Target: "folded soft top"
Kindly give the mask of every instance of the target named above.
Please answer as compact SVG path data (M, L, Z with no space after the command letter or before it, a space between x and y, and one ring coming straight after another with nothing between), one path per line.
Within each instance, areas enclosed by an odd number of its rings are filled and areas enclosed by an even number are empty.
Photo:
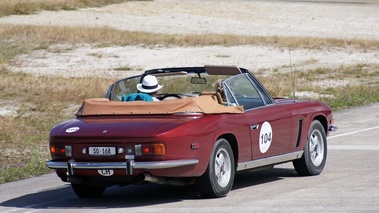
M207 95L196 97L173 100L149 102L141 101L126 102L114 101L110 101L106 98L94 98L88 99L84 101L82 106L78 112L76 116L104 115L114 115L159 114L189 113L219 114L220 113L243 113L243 107L239 106L224 106L217 103L212 97Z

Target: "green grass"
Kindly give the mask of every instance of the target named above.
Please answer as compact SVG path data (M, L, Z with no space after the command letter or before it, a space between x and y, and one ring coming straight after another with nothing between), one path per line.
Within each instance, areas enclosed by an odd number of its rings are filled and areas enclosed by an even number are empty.
M317 100L324 102L329 105L332 109L337 110L352 107L368 105L374 103L379 102L379 84L373 85L368 85L362 84L360 85L348 85L344 87L330 88L328 89L330 93L334 95L334 98L321 97Z
M357 65L341 67L335 69L327 68L317 68L313 70L297 71L295 73L295 91L307 91L319 94L317 97L306 97L306 99L318 100L326 103L334 110L344 109L350 107L367 105L373 103L379 102L379 65L375 64L359 64ZM263 74L265 72L258 72L256 75L274 97L293 97L292 77L292 73L281 73L275 72L268 76ZM332 87L318 87L316 82L322 82L326 80L336 80L340 81L347 80L352 83L344 85L338 85L338 82Z

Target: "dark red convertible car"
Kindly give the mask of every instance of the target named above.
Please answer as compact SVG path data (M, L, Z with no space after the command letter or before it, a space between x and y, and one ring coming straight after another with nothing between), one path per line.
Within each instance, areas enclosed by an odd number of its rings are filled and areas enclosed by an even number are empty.
M166 68L149 70L140 75L122 79L111 85L104 98L86 99L74 118L55 126L50 132L50 148L52 159L46 163L47 167L54 169L62 181L71 183L73 190L79 197L86 198L100 196L107 187L115 185L123 186L145 182L180 185L192 184L197 185L205 197L225 197L231 189L236 171L267 167L286 162L293 162L294 167L299 175L319 175L325 166L327 155L327 135L334 130L332 112L328 106L321 102L278 98L271 97L263 86L248 70L232 66L206 66L201 67ZM158 93L155 98L152 94L146 96L146 91L153 91Z

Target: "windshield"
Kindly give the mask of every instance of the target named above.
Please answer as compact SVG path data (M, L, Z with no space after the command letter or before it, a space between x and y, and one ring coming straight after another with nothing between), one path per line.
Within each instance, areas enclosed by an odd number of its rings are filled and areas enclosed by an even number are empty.
M158 84L163 86L158 92L158 99L162 98L166 95L172 95L172 98L177 98L194 97L199 96L203 91L212 92L216 93L221 87L221 82L231 76L223 75L210 75L202 73L200 78L198 74L176 73L175 75L171 73L170 74L156 75L154 76L158 79ZM116 83L111 94L110 99L112 101L120 101L123 95L128 95L134 93L138 93L137 84L141 82L142 75L123 79L117 82Z

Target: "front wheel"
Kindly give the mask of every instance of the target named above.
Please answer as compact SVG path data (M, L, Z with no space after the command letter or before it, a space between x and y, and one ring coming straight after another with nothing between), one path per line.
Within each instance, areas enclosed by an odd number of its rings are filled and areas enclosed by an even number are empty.
M76 195L81 198L93 198L101 196L105 190L105 187L95 186L86 185L78 184L71 183L72 188Z
M327 156L327 145L326 134L324 129L321 123L317 119L311 123L308 135L307 141L304 148L304 152L303 157L292 162L295 168L295 169L299 175L308 176L315 175L319 175L322 171L325 165Z
M233 153L232 149L230 145L226 139L220 138L222 139L217 140L212 153L210 159L208 166L205 172L199 179L199 183L201 192L207 197L216 198L225 197L231 189L233 185L235 173L235 162Z

